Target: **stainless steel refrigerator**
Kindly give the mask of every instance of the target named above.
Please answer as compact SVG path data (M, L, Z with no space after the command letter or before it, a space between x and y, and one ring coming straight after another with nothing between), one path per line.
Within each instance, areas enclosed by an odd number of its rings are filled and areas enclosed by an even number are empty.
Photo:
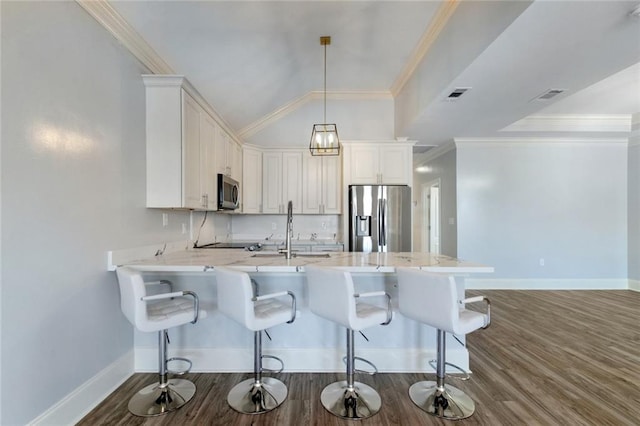
M404 185L350 185L349 190L349 251L360 252L411 252L411 187Z

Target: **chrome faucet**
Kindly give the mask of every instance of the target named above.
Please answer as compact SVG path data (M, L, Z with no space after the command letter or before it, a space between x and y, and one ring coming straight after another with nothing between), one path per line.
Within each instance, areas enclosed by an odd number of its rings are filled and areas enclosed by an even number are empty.
M287 213L286 236L285 250L280 250L280 252L285 254L285 259L291 259L292 255L291 244L291 240L293 232L293 206L292 201L288 201Z

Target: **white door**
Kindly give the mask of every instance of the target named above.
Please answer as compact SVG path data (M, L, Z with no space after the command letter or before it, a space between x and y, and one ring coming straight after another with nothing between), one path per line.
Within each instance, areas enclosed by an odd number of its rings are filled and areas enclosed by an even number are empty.
M422 251L436 254L440 254L440 229L441 225L440 214L440 179L427 183L422 186L423 209L422 227L423 231L423 238Z

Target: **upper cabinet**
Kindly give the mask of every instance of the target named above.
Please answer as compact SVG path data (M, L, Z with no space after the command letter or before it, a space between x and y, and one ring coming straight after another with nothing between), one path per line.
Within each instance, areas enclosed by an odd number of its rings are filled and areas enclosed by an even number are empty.
M303 200L302 213L319 214L342 214L341 207L342 164L340 156L311 156L309 152L304 155L303 166Z
M291 151L263 152L263 174L262 197L262 213L281 214L286 213L288 201L293 201L293 210L297 213L301 213L302 197L302 151L296 150Z
M228 140L232 147L231 165L227 173L238 180L242 179L242 150L221 127L193 87L182 76L168 76L148 75L142 77L146 87L146 129L147 207L162 208L181 208L205 210L217 210L217 177L220 155L220 140ZM225 168L227 163L227 155L225 150Z
M260 150L246 146L244 146L242 156L243 165L242 192L242 213L262 213L262 183L263 179L262 164L262 153Z
M394 142L385 143L371 142L345 145L347 161L345 163L345 176L349 176L348 184L403 184L412 185L412 143Z
M242 149L223 129L219 128L218 135L216 139L216 167L217 173L223 174L232 178L238 181L242 181Z

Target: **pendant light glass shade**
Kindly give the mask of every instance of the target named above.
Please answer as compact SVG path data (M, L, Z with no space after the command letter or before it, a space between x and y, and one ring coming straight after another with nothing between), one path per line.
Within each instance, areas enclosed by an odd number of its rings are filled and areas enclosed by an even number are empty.
M324 124L314 124L311 137L309 148L312 156L336 156L340 155L340 148L341 148L336 124L326 124L326 46L331 43L331 37L327 36L320 37L320 43L324 48Z
M337 131L337 128L335 124L314 124L309 148L312 155L316 156L329 155L340 155L340 144Z

